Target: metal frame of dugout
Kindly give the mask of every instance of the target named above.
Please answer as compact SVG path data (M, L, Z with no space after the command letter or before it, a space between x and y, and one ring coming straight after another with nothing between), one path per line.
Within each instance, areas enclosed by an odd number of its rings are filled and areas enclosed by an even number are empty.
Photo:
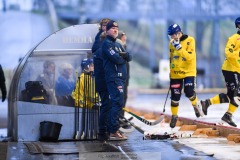
M91 48L98 30L98 24L83 24L81 25L75 25L60 30L50 35L30 50L20 62L15 71L9 91L8 106L8 136L13 141L39 141L40 131L39 132L40 122L47 121L63 124L61 130L59 137L60 140L67 139L71 139L75 138L77 130L76 129L77 127L81 128L83 123L77 123L80 125L76 127L76 106L58 104L56 98L56 94L61 94L56 92L56 83L64 70L63 66L69 66L74 70L71 79L75 83L81 72L81 61L91 53ZM47 93L48 98L52 96L52 100L47 102L35 101L28 101L24 100L22 95L24 90L26 89L26 82L37 80L39 76L44 76L47 71L48 66L46 62L53 62L54 66L54 73L50 74L48 79L52 84L51 88L44 84L42 84ZM78 107L79 117L77 117L81 120L81 114L83 109ZM92 136L85 136L85 139L96 138L95 135L88 134ZM60 87L60 91L65 89L67 87ZM41 99L43 97L37 97L37 99Z

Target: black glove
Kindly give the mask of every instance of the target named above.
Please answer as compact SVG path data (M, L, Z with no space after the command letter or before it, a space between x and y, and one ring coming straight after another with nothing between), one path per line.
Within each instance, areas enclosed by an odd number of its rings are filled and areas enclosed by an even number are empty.
M2 95L2 102L4 102L6 98L7 93L6 88L5 82L1 82L0 89L1 87Z
M121 52L119 53L122 58L127 59L128 57L128 53L126 52Z

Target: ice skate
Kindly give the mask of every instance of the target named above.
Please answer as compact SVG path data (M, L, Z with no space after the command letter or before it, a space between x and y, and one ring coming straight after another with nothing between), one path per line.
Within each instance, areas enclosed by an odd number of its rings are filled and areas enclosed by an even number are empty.
M200 102L202 107L202 110L205 115L207 115L207 112L208 108L211 104L210 100L208 99L204 100L206 101L202 101Z
M173 128L175 127L177 122L178 116L176 115L172 115L172 118L170 123L170 127Z
M223 121L234 127L237 127L237 125L233 122L232 118L232 114L227 112L226 112L221 119L223 120L221 121Z

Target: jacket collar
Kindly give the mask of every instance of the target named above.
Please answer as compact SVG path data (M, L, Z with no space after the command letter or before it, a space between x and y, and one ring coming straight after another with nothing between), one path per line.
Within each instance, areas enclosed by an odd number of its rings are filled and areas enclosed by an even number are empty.
M188 35L183 34L181 38L180 37L180 41L183 41L188 38Z
M117 39L112 37L108 35L107 34L107 38L112 41L115 42L116 40Z

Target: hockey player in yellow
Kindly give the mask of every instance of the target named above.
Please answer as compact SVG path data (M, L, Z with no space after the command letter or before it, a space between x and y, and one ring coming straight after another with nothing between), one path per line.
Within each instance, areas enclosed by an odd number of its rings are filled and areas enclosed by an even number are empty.
M237 127L237 125L233 122L232 118L232 114L236 111L238 106L240 105L240 101L239 97L240 93L239 89L240 85L239 80L240 82L240 17L238 17L235 21L235 25L238 30L236 34L233 34L228 40L225 49L225 58L224 62L222 66L222 72L225 79L225 81L227 89L227 94L223 93L221 93L209 99L207 99L203 101L201 101L202 109L204 114L207 115L207 110L210 105L215 104L225 103L229 103L229 106L227 111L223 116L221 119L225 122L232 126Z
M197 118L203 115L197 104L198 99L195 91L196 83L196 57L195 44L195 40L194 38L183 33L180 26L178 24L174 24L169 26L168 30L168 34L170 39L169 47L170 51L170 78L171 100L171 106L172 118L170 123L170 127L173 128L175 127L178 117L178 108L182 90L184 87L184 92L191 102L195 112Z
M95 83L93 73L94 68L93 61L92 59L83 59L81 64L82 70L82 72L76 84L75 90L72 92L72 96L75 101L75 106L90 108L92 108L95 104L99 102L97 93L95 91Z

